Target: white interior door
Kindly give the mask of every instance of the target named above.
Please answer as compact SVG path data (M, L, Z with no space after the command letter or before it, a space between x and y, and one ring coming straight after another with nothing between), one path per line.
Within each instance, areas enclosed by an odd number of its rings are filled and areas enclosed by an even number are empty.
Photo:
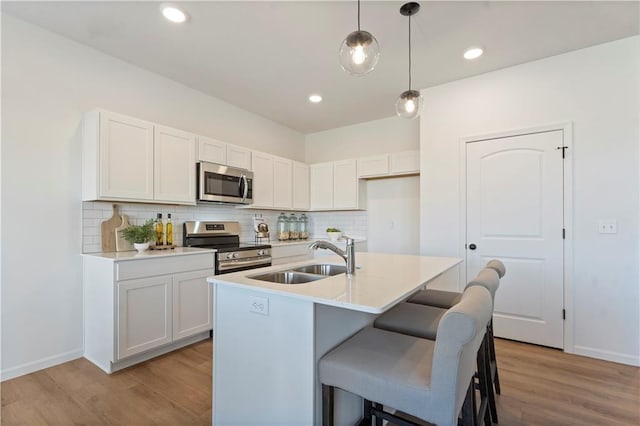
M563 146L563 131L557 130L466 143L467 279L472 279L490 259L497 258L504 262L507 272L496 295L494 314L495 335L501 337L559 348L563 348L563 266L563 163L562 152L556 148Z

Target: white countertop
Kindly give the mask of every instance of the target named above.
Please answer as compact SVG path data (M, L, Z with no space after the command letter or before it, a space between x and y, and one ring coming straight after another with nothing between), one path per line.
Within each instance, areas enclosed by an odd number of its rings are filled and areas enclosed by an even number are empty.
M208 281L213 284L234 286L306 300L317 303L377 314L381 313L403 300L426 283L462 262L461 258L402 255L371 253L356 253L357 271L351 278L342 274L303 284L280 284L250 279L248 276L275 271L282 271L309 264L327 263L344 265L344 262L328 262L317 259L209 277Z
M83 256L97 257L109 260L117 261L138 260L142 259L189 255L204 253L213 253L217 250L210 249L187 247L177 247L173 249L161 250L147 250L140 253L136 251L106 252L90 253L84 253Z

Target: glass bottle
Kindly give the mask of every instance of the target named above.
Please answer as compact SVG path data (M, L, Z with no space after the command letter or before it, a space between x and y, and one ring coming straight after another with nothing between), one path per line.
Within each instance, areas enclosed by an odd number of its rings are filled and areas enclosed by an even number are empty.
M167 219L166 225L165 226L166 244L169 245L173 245L173 227L171 218L171 214L169 212Z
M277 228L278 240L282 241L290 239L289 238L289 230L288 221L286 216L285 213L281 213L277 220Z
M302 213L300 217L298 222L299 238L304 240L308 239L309 234L308 233L308 217L304 214L306 213Z
M156 236L156 241L155 245L158 246L162 246L164 242L163 235L164 227L163 225L162 214L158 212L155 226Z
M288 218L289 232L289 239L294 240L300 239L299 238L298 220L294 213L291 213L289 219Z

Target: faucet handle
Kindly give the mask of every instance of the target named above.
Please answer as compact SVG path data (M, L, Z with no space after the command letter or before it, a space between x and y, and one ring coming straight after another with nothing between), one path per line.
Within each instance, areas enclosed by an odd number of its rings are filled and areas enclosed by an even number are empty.
M338 241L346 241L347 245L352 245L355 243L355 239L345 235L344 235L340 237L339 236Z

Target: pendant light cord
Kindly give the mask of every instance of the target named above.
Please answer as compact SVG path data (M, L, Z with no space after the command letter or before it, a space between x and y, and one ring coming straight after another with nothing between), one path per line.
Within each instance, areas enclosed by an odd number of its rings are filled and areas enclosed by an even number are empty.
M411 72L412 63L411 54L411 15L409 15L409 32L408 36L409 56L408 54L409 62L409 90L411 90L411 82L412 84L411 77L412 73Z
M360 31L360 0L358 0L357 3L357 17L358 27L358 31Z

